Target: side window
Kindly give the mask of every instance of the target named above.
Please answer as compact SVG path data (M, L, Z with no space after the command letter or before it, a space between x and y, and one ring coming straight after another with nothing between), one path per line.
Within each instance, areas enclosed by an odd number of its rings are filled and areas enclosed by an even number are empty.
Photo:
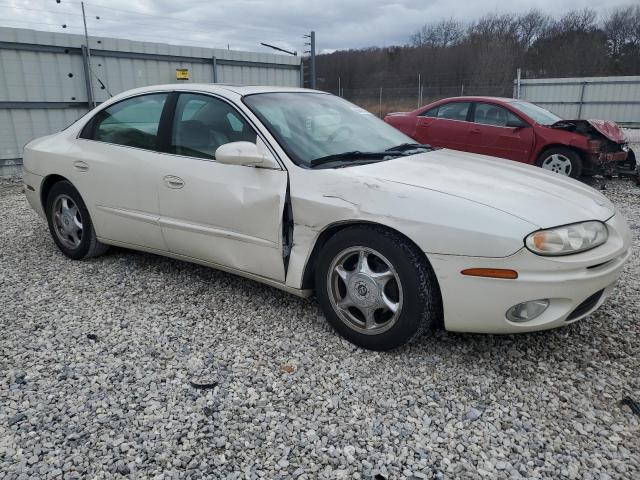
M433 108L421 113L420 116L434 118L438 116L438 111L439 107L434 107L436 108Z
M163 109L168 93L162 93L139 96L119 102L100 111L93 120L88 136L83 137L109 143L152 150L156 149L156 138Z
M498 105L483 103L477 103L475 107L474 122L477 123L487 125L504 127L509 122L523 122L517 116L506 109Z
M257 135L253 129L235 109L225 102L210 96L199 94L181 93L178 99L174 120L170 149L171 153L199 158L214 159L216 149L227 143L239 141L247 141L255 143Z
M438 118L463 121L466 121L467 116L470 106L470 102L453 102L444 105L440 105L437 115Z

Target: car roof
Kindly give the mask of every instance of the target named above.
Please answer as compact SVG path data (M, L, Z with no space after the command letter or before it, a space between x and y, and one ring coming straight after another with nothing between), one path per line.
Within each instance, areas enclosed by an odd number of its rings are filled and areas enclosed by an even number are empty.
M510 103L519 100L512 98L505 97L487 96L459 96L457 97L450 97L442 99L431 103L437 103L451 101L487 101L501 103Z
M208 92L221 94L223 95L233 93L242 96L260 93L277 93L286 92L293 93L297 92L312 93L320 93L327 94L327 92L323 92L316 90L294 87L270 86L242 85L215 83L186 83L180 84L175 83L171 84L153 85L134 89L123 92L117 96L128 96L132 94L139 94L147 92L170 91L176 90L183 91Z

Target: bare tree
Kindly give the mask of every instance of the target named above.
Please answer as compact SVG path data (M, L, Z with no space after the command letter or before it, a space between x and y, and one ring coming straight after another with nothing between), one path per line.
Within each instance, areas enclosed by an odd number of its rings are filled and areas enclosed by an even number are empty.
M582 33L593 32L598 28L596 24L597 13L593 9L585 8L581 10L573 10L567 13L556 22L554 30L558 33L569 32Z
M639 63L640 65L640 6L629 6L615 9L603 20L603 29L606 35L607 39L608 52L611 60L612 69L617 73L625 74L636 70Z
M515 16L510 14L502 14L492 13L482 17L477 21L470 24L468 28L468 36L478 38L482 40L488 40L496 38L503 38L515 39L517 30L517 21Z
M640 75L640 5L615 9L607 14L599 21L594 9L572 10L556 20L536 9L519 15L492 13L466 24L454 18L426 24L411 36L409 46L340 51L318 57L319 86L330 91L337 91L339 77L346 96L363 104L369 102L378 106L381 86L390 102L401 101L404 96L413 98L405 104L415 106L418 74L425 91L424 100L459 94L464 84L464 92L469 94L510 95L516 68L522 68L526 77L561 77L622 74L627 75Z
M527 13L519 16L516 20L516 28L518 40L522 47L526 49L530 48L534 42L543 36L548 30L552 24L552 18L536 9L533 9Z
M424 25L421 29L411 36L411 42L414 47L424 47L443 48L452 46L459 42L464 37L464 26L463 22L450 18L439 22Z

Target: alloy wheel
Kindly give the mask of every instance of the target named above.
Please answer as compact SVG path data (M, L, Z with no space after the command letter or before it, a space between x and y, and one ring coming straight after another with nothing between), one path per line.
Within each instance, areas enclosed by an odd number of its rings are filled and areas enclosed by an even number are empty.
M54 230L59 240L67 247L71 249L77 249L82 241L83 229L82 217L76 203L68 195L62 194L55 198L53 205L53 216Z
M335 257L330 266L327 277L327 287L330 303L341 320L351 328L363 334L374 335L386 331L396 323L401 313L403 302L402 286L398 275L391 262L378 252L368 247L354 246L344 250Z
M572 164L570 159L566 156L561 154L552 154L547 157L541 164L542 168L557 173L559 173L563 175L570 176L572 168Z

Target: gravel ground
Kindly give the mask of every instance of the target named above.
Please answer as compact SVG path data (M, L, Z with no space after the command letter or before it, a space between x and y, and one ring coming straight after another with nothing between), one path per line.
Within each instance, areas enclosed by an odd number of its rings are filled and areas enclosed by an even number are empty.
M0 182L0 478L364 478L580 478L585 479L640 478L640 417L620 401L628 395L640 403L639 357L640 261L637 253L632 257L612 298L593 316L560 330L515 336L464 335L441 332L393 353L376 353L355 348L335 334L318 314L316 301L299 299L269 287L214 270L151 255L116 249L103 257L85 262L68 261L54 246L44 222L30 210L18 184ZM629 218L638 252L640 245L640 189L627 180L608 181L606 192Z

